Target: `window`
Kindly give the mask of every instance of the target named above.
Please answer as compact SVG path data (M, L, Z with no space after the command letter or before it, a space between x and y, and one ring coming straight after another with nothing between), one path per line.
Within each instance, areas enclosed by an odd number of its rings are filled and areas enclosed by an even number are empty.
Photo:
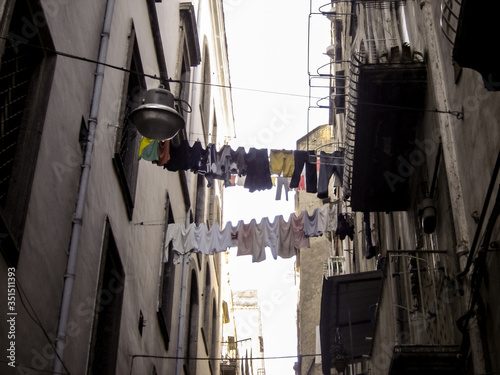
M195 223L198 224L205 223L205 218L206 196L206 180L204 175L198 174L197 177L196 203L195 210Z
M133 209L135 202L135 197L138 169L138 154L140 137L135 127L128 119L128 115L139 105L146 88L144 77L140 74L136 74L127 72L125 76L122 95L122 101L120 113L120 126L118 130L113 161L120 183L128 215L130 220L132 219ZM127 58L127 64L129 71L142 73L143 71L139 51L136 41L134 28L133 27L129 37L129 52Z
M211 72L209 54L208 47L205 43L203 54L203 84L201 94L201 116L203 132L204 138L206 143L208 142L209 128L211 101Z
M207 356L210 352L211 348L211 312L211 288L210 269L207 261L205 268L206 275L205 280L203 299L204 303L203 314L202 334L204 342L205 349Z
M218 352L218 346L220 345L219 338L218 324L217 313L217 307L215 297L212 300L212 319L211 330L212 328L211 348L210 355L212 359L211 362L212 371L214 374L218 374L217 368L218 362L215 358L219 357Z
M98 289L93 327L91 347L91 352L89 358L89 374L110 375L115 375L116 369L119 337L124 286L125 284L125 276L114 237L110 227L109 221L107 220L98 283Z
M192 270L191 277L190 294L188 310L188 315L186 331L187 335L185 342L186 342L186 351L185 355L187 358L185 365L185 370L188 375L195 375L197 362L194 358L198 357L197 349L198 343L199 319L199 301L197 279L195 270Z
M180 22L181 33L180 40L179 69L177 70L181 72L180 79L182 83L178 97L182 104L182 101L189 103L191 72L190 68L199 65L201 61L201 57L194 6L189 2L184 2L179 4ZM180 105L177 111L183 116L185 116L186 108Z
M0 230L2 237L0 248L4 257L9 264L16 265L20 249L39 147L55 64L55 56L42 48L54 49L46 23L42 18L44 14L39 2L31 1L28 7L28 1L9 1L4 4L1 31L8 38L0 40ZM32 20L35 13L37 14L37 21Z
M172 245L170 242L168 249L168 258L162 262L162 266L160 275L160 286L159 301L157 315L165 346L165 350L168 350L169 346L170 334L172 315L172 304L174 291L175 267L173 260L174 255ZM167 192L165 207L165 224L167 225L174 222L168 193ZM166 234L166 227L165 229L165 236Z

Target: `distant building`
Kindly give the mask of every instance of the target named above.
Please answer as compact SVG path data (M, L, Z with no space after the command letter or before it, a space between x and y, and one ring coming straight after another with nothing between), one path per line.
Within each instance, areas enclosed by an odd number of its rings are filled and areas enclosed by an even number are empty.
M234 291L232 297L233 311L237 337L235 344L241 360L238 365L242 375L256 375L265 374L264 353L264 342L262 328L262 319L260 307L258 299L258 294L256 290L244 290L242 291Z
M338 232L316 240L309 249L301 249L299 256L300 290L298 322L299 340L297 374L369 374L373 375L422 374L488 374L500 371L498 340L499 330L495 318L499 310L498 241L500 141L498 68L490 48L497 33L493 14L498 14L498 5L479 5L470 1L445 0L433 2L369 0L332 2L312 11L316 17L328 17L331 22L332 45L326 49L331 61L328 69L317 73L329 81L326 110L330 112L330 124L311 129L298 143L298 148L314 151L318 163L329 164L320 158L322 149L331 154L337 150L343 151L343 183L335 188L333 177L330 183L328 197L320 199L309 193L297 192L297 208L306 210L337 204L339 211L353 224L352 241L340 241ZM303 355L315 352L318 325L320 335L321 359Z
M222 220L223 189L220 180L208 188L204 176L184 171L172 172L138 157L142 137L129 120L130 112L139 106L146 91L162 87L174 94L175 108L187 124L169 143L173 147L184 141L221 146L234 136L234 129L222 1L192 2L108 0L83 2L23 0L0 1L1 28L0 51L0 177L0 262L2 319L0 325L1 374L71 373L76 374L219 374L222 321L221 256L192 255L175 266L173 252L164 242L166 228L170 223L211 225ZM11 305L15 325L6 320L8 294L14 292ZM7 288L9 274L16 278Z

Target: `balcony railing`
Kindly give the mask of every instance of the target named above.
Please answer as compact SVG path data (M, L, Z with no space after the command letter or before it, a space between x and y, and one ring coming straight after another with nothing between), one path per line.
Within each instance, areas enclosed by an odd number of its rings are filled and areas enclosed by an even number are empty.
M454 322L448 318L451 314L449 299L453 286L447 278L447 274L442 257L446 257L446 252L432 251L422 252L416 251L389 251L386 273L392 282L393 320L396 326L397 345L453 345L452 337L449 333L454 330Z
M461 1L457 0L441 0L441 29L444 35L449 42L454 45L456 35L458 27L459 15L460 11Z
M419 10L416 2L392 1L366 1L354 4L357 28L351 48L352 52L349 67L349 79L346 121L346 148L343 193L354 211L395 211L407 209L408 203L409 176L398 176L398 164L400 159L404 160L413 149L412 143L424 104L426 83L426 71L423 55L423 39L418 30L422 28L415 13ZM392 180L386 176L397 176L398 183L391 185Z
M324 275L325 277L329 277L344 274L345 272L345 257L343 256L331 256L325 261L324 268Z

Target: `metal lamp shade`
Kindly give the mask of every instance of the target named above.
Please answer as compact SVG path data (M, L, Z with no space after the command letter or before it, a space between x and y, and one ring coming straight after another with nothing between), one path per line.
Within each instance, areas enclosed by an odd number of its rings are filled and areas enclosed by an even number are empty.
M146 92L143 104L132 111L129 116L130 121L135 125L140 134L147 138L159 140L165 140L173 138L185 125L185 120L174 108L174 99L173 95L170 91L160 88L151 89Z

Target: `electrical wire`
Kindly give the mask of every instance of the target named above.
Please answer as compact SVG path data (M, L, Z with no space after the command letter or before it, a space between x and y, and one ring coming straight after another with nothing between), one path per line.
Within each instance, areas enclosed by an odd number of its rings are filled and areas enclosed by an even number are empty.
M49 344L54 350L54 352L57 356L61 362L67 374L71 374L68 369L60 357L55 349L55 345L52 342L47 332L43 326L28 298L26 293L17 279L16 280L16 288L22 293L18 293L19 298L26 312L36 325L41 329ZM25 304L27 303L29 307L29 310ZM25 303L24 299L26 299L26 303ZM47 371L50 372L52 371Z
M107 63L99 62L96 60L68 53L45 47L33 44L27 42L15 41L15 43L38 49L61 56L82 61L102 65L117 70L161 81L165 81L165 79L154 74L150 74L133 70ZM321 100L326 98L324 97L317 97L308 95L270 90L256 89L252 88L236 87L231 85L227 85L212 83L170 79L166 80L171 83L189 84L215 87L259 93L287 96ZM464 119L464 114L460 111L447 111L436 109L424 109L372 103L357 102L360 104L385 107L395 109L413 110L418 111L441 113L454 115L458 119ZM0 39L13 42L9 37L0 36ZM324 107L329 109L329 106Z
M269 360L286 359L290 359L302 357L312 357L321 356L321 354L300 354L294 355L274 356L252 357L254 358L240 357L235 358L231 357L187 357L171 356L149 355L133 354L130 358L148 358L165 359L169 359L195 361L199 361L203 360L208 361L225 361L229 360L233 361L258 360Z
M0 39L2 39L13 43L25 45L29 47L40 49L46 52L73 59L90 63L98 64L117 70L161 81L166 81L165 79L154 74L150 74L133 70L107 63L103 63L96 60L60 51L54 49L33 44L27 42L15 41L12 41L10 37L0 36ZM260 93L290 96L294 97L309 98L309 95L268 90L256 89L252 88L236 87L231 85L227 85L203 82L199 82L180 80L169 79L167 81L172 83L193 84L238 90Z

